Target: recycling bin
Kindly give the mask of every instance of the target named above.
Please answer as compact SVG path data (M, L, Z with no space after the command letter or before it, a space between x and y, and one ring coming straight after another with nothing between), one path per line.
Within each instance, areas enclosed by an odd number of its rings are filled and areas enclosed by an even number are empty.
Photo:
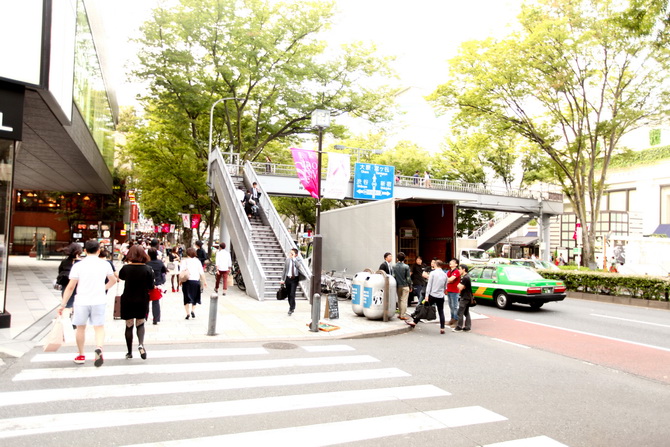
M365 281L367 281L372 274L368 272L360 272L353 276L352 285L352 309L355 314L359 316L364 316L363 309L363 292Z
M384 309L384 299L385 279L388 278L388 283L389 291L388 296L389 300L388 307L388 318L392 319L395 315L397 300L397 287L395 279L392 276L384 274L371 274L369 278L365 281L363 289L363 313L366 318L373 320L379 320L383 319Z

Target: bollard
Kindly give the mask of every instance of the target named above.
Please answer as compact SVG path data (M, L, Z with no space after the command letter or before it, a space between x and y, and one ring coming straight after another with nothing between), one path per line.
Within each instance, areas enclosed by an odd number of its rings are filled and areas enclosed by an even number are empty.
M311 314L312 316L312 320L310 326L310 332L319 332L320 305L321 295L317 293L314 293L312 301L312 310Z
M216 323L218 308L218 294L212 293L210 296L210 304L209 313L208 330L207 335L212 336L216 335Z

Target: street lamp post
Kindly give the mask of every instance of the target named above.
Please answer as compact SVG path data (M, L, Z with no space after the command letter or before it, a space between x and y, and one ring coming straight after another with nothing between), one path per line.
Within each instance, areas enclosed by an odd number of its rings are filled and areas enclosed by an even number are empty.
M312 305L312 321L310 325L310 331L315 332L319 332L318 323L320 312L320 294L316 291L320 292L322 263L322 237L320 233L321 189L322 149L323 130L330 126L330 111L317 109L313 111L311 118L311 123L318 131L317 178L317 194L315 228L313 239L312 270L312 282L311 287L312 295L311 299Z
M224 102L228 100L241 100L241 98L233 97L225 97L227 98L222 98L214 102L211 107L210 112L209 132L208 153L211 153L212 149L213 124L213 116L214 110L217 104Z

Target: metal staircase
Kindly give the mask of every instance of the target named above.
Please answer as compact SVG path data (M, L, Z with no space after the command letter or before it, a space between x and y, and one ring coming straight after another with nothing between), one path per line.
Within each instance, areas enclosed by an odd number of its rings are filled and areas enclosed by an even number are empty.
M245 163L241 177L239 166L227 166L219 151L212 151L209 158L208 183L216 195L221 209L221 217L228 227L231 239L231 244L237 258L246 286L247 294L259 300L274 299L279 286L280 279L286 255L291 248L297 248L293 240L269 198L250 163ZM259 215L249 220L235 192L241 185L245 190L250 188L253 182L257 182L262 193L259 200L260 210ZM301 282L296 297L307 295L302 292L309 289L310 276ZM236 173L234 178L230 172Z
M484 250L487 250L533 219L533 216L529 214L513 213L501 213L490 221L472 233L469 237L477 240L477 247Z

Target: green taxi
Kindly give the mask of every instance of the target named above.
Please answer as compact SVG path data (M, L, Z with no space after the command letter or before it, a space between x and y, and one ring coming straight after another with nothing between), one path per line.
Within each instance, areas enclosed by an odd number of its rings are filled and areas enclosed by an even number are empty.
M566 296L566 287L564 282L544 278L538 273L530 268L516 265L497 264L495 265L479 266L471 269L469 274L471 279L473 296L479 301L486 300L492 300L497 307L503 309L508 308L514 303L528 304L533 308L538 309L547 302L564 300Z

